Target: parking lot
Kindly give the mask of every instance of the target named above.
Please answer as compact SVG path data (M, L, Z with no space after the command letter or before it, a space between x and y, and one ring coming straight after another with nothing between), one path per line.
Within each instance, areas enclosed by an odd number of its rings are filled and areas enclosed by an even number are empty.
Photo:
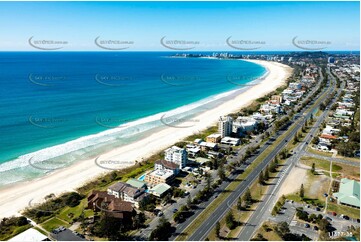
M318 235L318 230L315 230L313 226L307 227L305 227L306 221L305 223L298 221L293 220L289 225L290 225L289 227L292 233L300 234L300 235L304 234L305 235L314 241L315 241L318 239L319 233Z
M310 238L314 240L318 238L318 231L314 229L314 226L310 224L310 226L306 229L306 221L296 221L295 219L296 209L299 207L303 207L304 212L305 210L309 214L322 214L324 218L327 218L336 232L346 232L350 226L358 227L360 226L359 222L355 219L351 218L347 220L337 214L335 215L331 213L325 214L322 210L317 208L317 207L300 204L295 202L287 201L283 207L278 215L274 217L273 216L269 218L272 221L277 223L285 221L290 225L290 230L295 233L304 234Z
M53 230L52 234L51 232L51 237L58 241L86 241L86 239L81 237L85 237L72 231L68 229L61 227L60 228Z

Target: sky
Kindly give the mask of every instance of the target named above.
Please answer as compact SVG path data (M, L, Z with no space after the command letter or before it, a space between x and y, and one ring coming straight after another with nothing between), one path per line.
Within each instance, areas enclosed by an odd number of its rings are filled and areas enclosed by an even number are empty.
M153 51L164 51L186 49L197 51L212 50L249 50L254 49L266 51L285 50L299 50L303 47L312 49L337 50L359 50L360 36L360 2L0 2L0 51L38 51L43 50L66 51L96 51L115 50L140 51L144 50ZM56 43L48 41L61 41Z

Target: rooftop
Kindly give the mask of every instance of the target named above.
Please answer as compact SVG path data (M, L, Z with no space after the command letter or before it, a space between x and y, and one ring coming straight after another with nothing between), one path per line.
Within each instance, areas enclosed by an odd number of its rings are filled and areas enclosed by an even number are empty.
M360 207L360 183L354 180L346 179L348 178L343 178L342 180L341 178L340 188L338 193L334 193L334 196L342 203L357 207Z
M130 185L139 189L140 188L144 187L146 184L146 183L133 178L130 178L126 183Z
M153 192L158 194L161 195L167 191L172 187L170 186L169 185L164 183L161 183L153 187L150 191L153 193Z
M43 241L48 239L47 236L44 235L37 230L33 228L30 228L8 240L9 241L27 241L25 242L32 241Z

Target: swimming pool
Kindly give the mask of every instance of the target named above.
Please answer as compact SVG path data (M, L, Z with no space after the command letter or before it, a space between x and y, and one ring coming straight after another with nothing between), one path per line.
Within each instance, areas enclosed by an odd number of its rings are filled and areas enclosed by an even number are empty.
M138 179L140 181L144 181L145 179L146 174L141 175Z

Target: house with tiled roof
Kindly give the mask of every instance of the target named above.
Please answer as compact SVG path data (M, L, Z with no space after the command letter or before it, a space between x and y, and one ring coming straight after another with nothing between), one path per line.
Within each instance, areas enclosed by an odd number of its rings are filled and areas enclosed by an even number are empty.
M139 202L143 200L143 199L147 197L147 194L145 194L145 190L146 190L144 187L140 188L134 187L131 185L127 183L122 182L118 182L108 187L107 192L110 195L112 195L125 201L130 202L136 206L137 207L139 206Z
M133 208L132 203L121 200L121 199L109 194L105 191L98 191L94 190L87 198L88 203L87 204L87 208L98 212L103 211L107 216L119 219L123 221L131 221L132 216L134 212Z

